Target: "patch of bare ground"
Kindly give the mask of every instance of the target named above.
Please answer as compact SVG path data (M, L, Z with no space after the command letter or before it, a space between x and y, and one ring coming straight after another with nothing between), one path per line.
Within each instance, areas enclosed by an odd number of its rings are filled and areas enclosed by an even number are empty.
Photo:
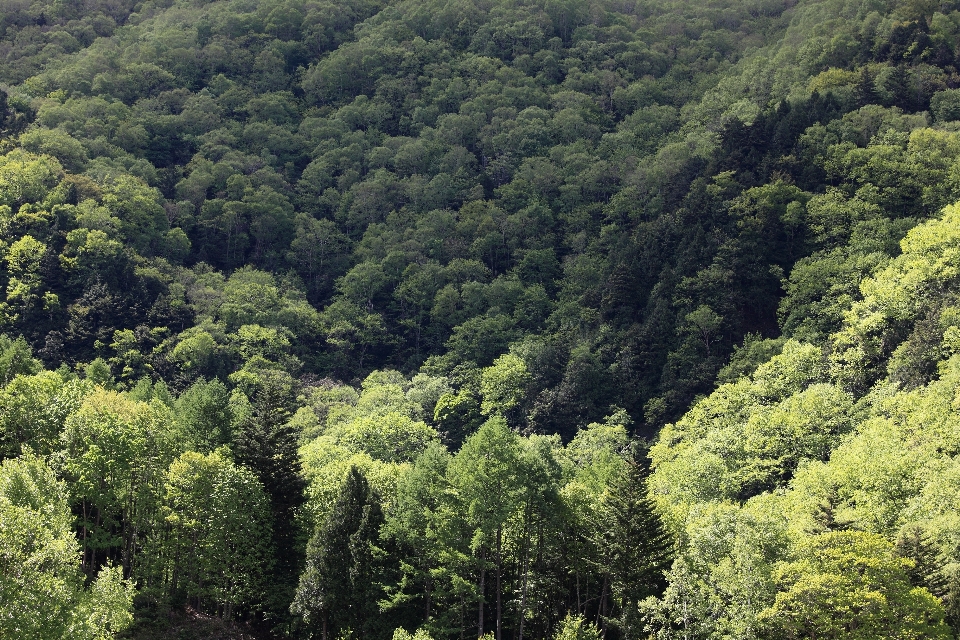
M138 615L133 627L120 636L125 640L272 640L273 636L246 623L227 620L198 611L190 607L179 609L171 609L153 612L145 615Z

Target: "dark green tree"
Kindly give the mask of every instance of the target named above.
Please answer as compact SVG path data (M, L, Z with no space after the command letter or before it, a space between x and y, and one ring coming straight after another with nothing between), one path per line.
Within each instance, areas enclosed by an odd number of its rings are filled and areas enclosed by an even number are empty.
M338 498L325 522L317 528L307 547L306 567L302 574L290 611L302 620L308 632L324 639L339 637L345 632L354 634L359 638L371 637L378 621L378 602L383 592L378 580L380 569L379 531L384 519L379 499L359 469L351 466Z
M875 76L870 71L867 66L862 66L859 78L854 90L854 94L857 105L861 107L870 104L879 104L879 98L875 86Z
M296 514L303 503L305 484L299 463L297 433L288 422L295 393L295 381L286 371L273 369L242 370L230 377L241 386L231 399L234 437L233 446L237 462L247 466L255 472L269 495L273 520L274 547L276 552L274 587L269 591L267 607L275 615L282 615L288 609L302 564L303 544L297 522Z
M620 611L620 619L606 621L620 627L621 637L637 637L641 627L637 604L646 597L660 594L666 586L665 574L673 559L673 543L647 494L647 480L649 469L643 460L628 462L612 484L603 506L596 543L600 546L605 582ZM601 592L600 613L614 610L605 603L607 588Z

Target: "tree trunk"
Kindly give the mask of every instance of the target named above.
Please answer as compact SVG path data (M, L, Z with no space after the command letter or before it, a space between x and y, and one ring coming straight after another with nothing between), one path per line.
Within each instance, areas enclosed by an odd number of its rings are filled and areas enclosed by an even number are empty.
M90 563L88 557L87 534L88 530L87 526L88 518L87 503L85 499L82 502L83 525L82 540L83 549L82 562L82 568L85 573L89 575L90 571Z
M524 548L523 573L520 606L520 616L518 640L523 640L523 636L525 619L525 608L529 570L530 542L529 537L529 527L525 533ZM579 594L578 596L578 610L579 608Z
M604 576L604 580L601 592L597 617L597 623L601 628L601 638L605 640L607 629L605 619L601 625L601 619L605 609L608 583L607 576Z
M501 586L502 564L502 525L497 528L497 566L496 587L497 591L496 598L496 605L497 609L496 616L496 640L501 640L501 623L502 619Z
M482 638L484 634L484 613L485 579L485 565L481 564L479 587L479 601L478 624L478 638ZM484 562L484 554L481 548L480 558L482 564Z
M580 581L580 577L578 569L575 573L576 579L576 587L577 609L577 613L580 614L582 613L581 606Z
M426 600L425 607L425 622L430 620L431 612L431 593L432 583L429 571L429 565L425 560L424 565L426 570L425 591Z
M607 584L607 575L604 575L603 583L602 584L595 624L599 627L606 592Z

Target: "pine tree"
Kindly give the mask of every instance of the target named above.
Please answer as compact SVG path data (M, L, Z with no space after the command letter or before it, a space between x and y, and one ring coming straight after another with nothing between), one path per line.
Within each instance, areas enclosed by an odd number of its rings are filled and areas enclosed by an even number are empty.
M630 461L612 484L604 504L601 536L602 556L606 558L604 573L610 589L621 610L621 637L634 637L638 631L637 604L648 596L660 594L666 586L665 573L673 560L673 543L647 494L648 467L642 462ZM601 613L605 612L602 595L601 600Z
M854 90L854 94L856 102L859 107L865 106L869 104L879 104L879 99L875 87L875 77L866 66L862 67L859 80Z
M379 574L379 550L376 545L384 519L378 496L371 490L365 476L355 467L351 467L338 498L325 522L319 526L308 545L306 565L291 608L292 613L302 619L310 633L319 635L324 639L339 636L342 631L350 630L360 638L366 637L377 622L378 602L382 594L377 578Z

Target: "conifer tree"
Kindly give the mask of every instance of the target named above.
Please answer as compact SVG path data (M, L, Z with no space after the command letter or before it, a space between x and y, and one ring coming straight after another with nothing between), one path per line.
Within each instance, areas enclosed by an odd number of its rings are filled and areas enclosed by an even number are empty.
M870 104L877 104L879 100L874 84L875 80L874 74L872 74L866 66L861 68L860 77L854 91L857 105L861 107Z
M237 462L254 470L269 496L273 521L273 546L276 552L274 588L270 590L271 602L266 606L276 614L287 609L292 598L301 565L303 549L296 518L297 511L303 503L305 485L299 462L297 435L288 422L294 393L294 381L287 372L271 369L262 369L255 371L241 371L232 378L241 384L246 393L238 390L231 399L233 419L234 447Z
M917 98L916 93L912 85L912 78L904 65L898 65L893 68L892 72L887 78L885 84L885 88L890 95L890 101L892 105L900 108L906 111L913 111L917 104Z
M371 490L365 476L355 467L350 468L338 498L325 522L318 528L308 544L306 564L291 609L292 613L302 619L310 633L326 639L340 636L342 631L350 631L360 638L368 637L377 622L378 603L382 590L377 581L379 549L376 545L384 519L378 496Z
M644 462L630 461L614 481L604 503L599 543L606 561L604 572L610 590L622 613L619 623L622 638L636 637L639 630L638 603L646 597L660 593L666 585L665 574L673 559L673 543L647 494L647 477L650 471ZM602 615L606 607L602 594L600 607Z

